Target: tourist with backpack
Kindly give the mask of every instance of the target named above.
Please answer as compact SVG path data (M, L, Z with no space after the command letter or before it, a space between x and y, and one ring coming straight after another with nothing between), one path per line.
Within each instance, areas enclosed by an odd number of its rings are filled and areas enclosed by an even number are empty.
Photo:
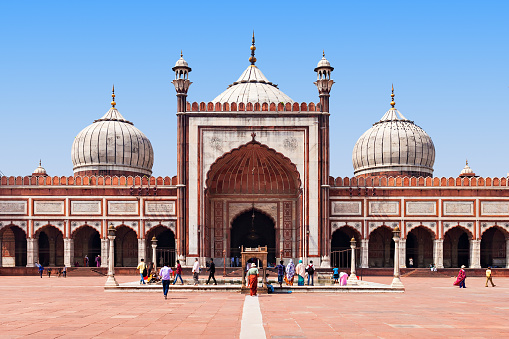
M314 286L314 276L315 270L312 259L309 264L306 268L306 271L308 275L307 282L308 287L309 286L310 278L311 280L311 286Z

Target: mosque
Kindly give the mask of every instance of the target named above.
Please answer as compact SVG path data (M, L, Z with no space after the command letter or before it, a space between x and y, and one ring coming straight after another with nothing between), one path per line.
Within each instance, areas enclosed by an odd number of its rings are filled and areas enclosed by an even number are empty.
M237 80L210 102L188 102L191 68L181 55L173 68L177 103L177 176L151 177L154 157L151 141L117 110L113 88L111 108L77 135L72 145L73 176L51 177L40 164L31 175L0 178L0 242L2 267L34 266L36 262L51 266L82 265L86 255L93 261L99 254L105 267L108 256L108 228L115 228L115 266L132 268L142 258L159 263L176 261L189 265L198 257L201 261L213 257L219 267L239 256L241 247L268 246L269 262L302 258L324 267L349 266L345 254L354 238L361 268L392 267L394 260L393 229L401 229L400 267L428 267L433 264L440 268L465 266L475 268L488 266L509 267L509 191L507 178L479 178L467 164L458 176L447 178L433 177L435 150L432 139L424 130L397 110L392 89L390 108L358 140L353 150L353 177L330 177L329 108L333 68L324 55L315 68L318 103L297 102L284 93L256 67L254 35L249 64ZM152 244L157 244L156 257L152 254Z

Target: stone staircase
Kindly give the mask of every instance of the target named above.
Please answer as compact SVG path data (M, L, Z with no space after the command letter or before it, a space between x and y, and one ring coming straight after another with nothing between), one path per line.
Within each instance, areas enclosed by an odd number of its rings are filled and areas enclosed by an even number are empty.
M68 276L90 277L95 276L106 276L107 274L107 269L105 268L89 267L69 267L71 268L67 268L67 272Z
M446 271L442 271L440 270L432 272L429 268L417 268L403 274L402 277L438 277L442 278L447 277L451 277L450 272Z

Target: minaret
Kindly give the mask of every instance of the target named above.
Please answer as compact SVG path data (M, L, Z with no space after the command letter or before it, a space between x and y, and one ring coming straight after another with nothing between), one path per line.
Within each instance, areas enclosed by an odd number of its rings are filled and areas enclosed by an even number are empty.
M331 88L334 82L331 78L331 73L334 69L330 64L330 62L325 58L325 54L323 50L323 56L314 70L317 74L317 81L313 83L317 86L319 93L321 109L322 112L329 112L329 100Z
M186 113L187 101L187 93L191 83L188 78L189 73L191 69L183 58L182 50L181 56L172 69L175 73L175 80L172 81L175 87L177 94L177 114L178 118L177 137L177 200L178 212L176 242L178 259L184 261L186 253L186 241L185 236L188 222L187 207L188 175L189 167L188 163L189 131L188 124L189 118ZM185 266L185 262L181 263Z
M320 232L319 237L321 239L321 252L322 258L321 263L321 267L330 267L330 240L331 238L329 216L329 169L330 165L329 156L329 100L331 88L334 82L331 78L331 73L334 69L325 57L324 51L323 56L314 70L317 74L317 81L313 83L317 86L319 92L321 116L318 117L319 121L318 138L319 156L318 162L320 190L319 196L320 208L319 214L320 216Z

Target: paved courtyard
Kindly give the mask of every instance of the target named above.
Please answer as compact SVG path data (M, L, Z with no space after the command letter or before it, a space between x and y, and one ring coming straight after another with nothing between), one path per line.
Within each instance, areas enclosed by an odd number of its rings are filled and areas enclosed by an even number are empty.
M452 286L453 278L403 278L407 292L400 294L306 293L262 295L257 299L258 303L246 302L246 296L234 293L192 292L178 292L170 294L168 300L163 299L162 293L112 293L103 291L104 277L71 277L67 278L11 277L1 276L0 290L1 338L31 337L36 338L94 338L152 337L161 338L240 338L242 325L245 338L255 337L256 331L251 331L245 324L256 325L256 316L251 315L243 320L243 306L259 305L266 338L319 338L340 336L390 338L412 337L483 338L506 337L509 332L509 278L494 278L497 288L485 288L483 278L467 278L467 289L463 290ZM371 282L390 283L390 277L367 277ZM119 282L134 281L136 277L119 276Z

